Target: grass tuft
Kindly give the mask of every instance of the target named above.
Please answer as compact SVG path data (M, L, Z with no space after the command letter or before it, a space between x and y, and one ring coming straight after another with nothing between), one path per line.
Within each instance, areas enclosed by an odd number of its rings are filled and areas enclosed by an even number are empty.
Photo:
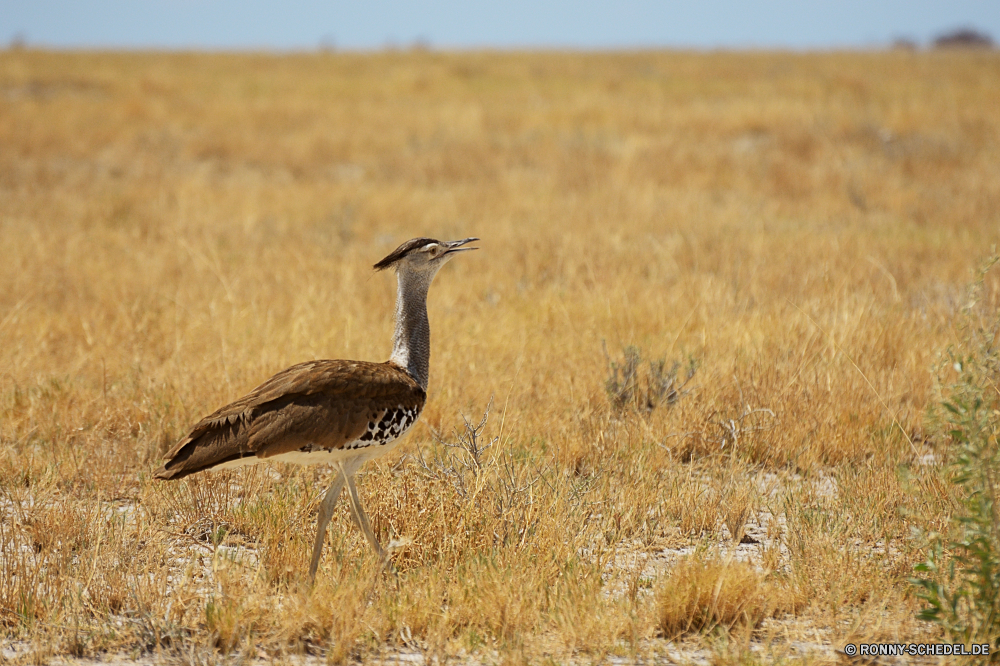
M724 559L718 555L701 552L683 558L673 565L665 579L659 585L656 593L658 628L665 637L675 638L694 633L728 632L746 627L755 628L765 619L795 609L794 593L785 583L779 582L758 571L752 564L731 559Z

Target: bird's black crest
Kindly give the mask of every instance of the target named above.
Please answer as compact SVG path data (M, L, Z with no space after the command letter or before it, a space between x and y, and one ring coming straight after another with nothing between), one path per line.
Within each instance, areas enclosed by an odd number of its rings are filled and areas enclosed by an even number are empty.
M375 270L380 271L390 267L413 251L430 244L439 243L437 240L428 238L414 238L403 243L391 253L373 266Z

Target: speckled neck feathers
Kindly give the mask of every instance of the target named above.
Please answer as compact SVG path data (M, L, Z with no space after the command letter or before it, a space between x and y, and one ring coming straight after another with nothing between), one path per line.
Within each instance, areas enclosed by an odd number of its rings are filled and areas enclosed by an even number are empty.
M428 385L430 346L430 331L426 305L427 294L434 275L404 270L398 270L397 276L398 288L395 315L395 330L393 338L393 351L389 361L405 369L426 392Z

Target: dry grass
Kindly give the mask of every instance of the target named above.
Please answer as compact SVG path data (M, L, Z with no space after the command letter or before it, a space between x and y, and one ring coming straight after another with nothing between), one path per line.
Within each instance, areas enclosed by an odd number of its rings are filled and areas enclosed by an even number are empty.
M839 648L847 639L933 639L906 579L922 556L909 528L933 529L951 510L923 430L938 354L956 339L955 319L974 269L1000 229L1000 58L995 53L769 54L447 54L314 55L80 54L19 51L0 53L0 627L37 662L61 654L322 654L336 663L407 645L433 656L468 654L487 661L598 660L608 654L657 654L678 627L722 664L748 659L750 643L777 650L795 639ZM196 419L293 362L316 357L383 359L388 354L394 282L368 268L399 242L414 236L483 237L482 250L454 261L438 278L430 297L433 343L430 401L403 454L369 466L359 485L378 534L401 543L394 555L399 577L383 576L344 510L335 517L315 590L303 580L325 470L276 467L165 484L148 479L164 450ZM694 374L676 399L628 401L609 393L609 360L624 368L629 346L642 351L636 372ZM476 463L459 443L494 398L490 420L475 434L486 448ZM987 276L987 304L997 310L997 274ZM635 381L646 397L659 383L642 375ZM740 531L759 542L735 546Z
M803 604L795 590L769 580L751 564L697 554L675 563L670 573L663 581L657 595L660 631L669 638L692 632L710 633L717 630L731 631L741 625L757 628L765 618L794 611Z

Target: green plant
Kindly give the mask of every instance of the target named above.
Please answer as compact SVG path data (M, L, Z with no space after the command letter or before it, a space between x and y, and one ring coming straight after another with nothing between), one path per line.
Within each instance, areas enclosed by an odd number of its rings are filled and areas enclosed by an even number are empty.
M697 368L697 363L694 358L689 357L685 365L683 378L679 378L679 372L683 364L675 360L668 368L666 360L662 358L648 362L648 372L642 373L642 350L638 347L630 345L623 348L623 359L619 361L611 361L605 346L604 352L607 359L610 373L605 383L605 389L613 406L619 410L630 406L642 411L651 412L661 404L671 405L687 392L683 389L693 377Z
M961 347L949 349L945 366L939 376L942 398L939 406L931 411L932 427L949 442L945 472L955 491L949 534L928 534L928 556L916 568L919 576L913 579L919 595L927 604L920 614L921 619L938 623L949 636L970 643L992 642L991 660L997 661L1000 653L1000 506L998 494L1000 479L1000 350L997 345L1000 334L1000 316L983 303L981 296L987 271L1000 261L1000 256L994 255L973 287L970 302L965 312ZM949 383L943 376L947 373L956 373Z

